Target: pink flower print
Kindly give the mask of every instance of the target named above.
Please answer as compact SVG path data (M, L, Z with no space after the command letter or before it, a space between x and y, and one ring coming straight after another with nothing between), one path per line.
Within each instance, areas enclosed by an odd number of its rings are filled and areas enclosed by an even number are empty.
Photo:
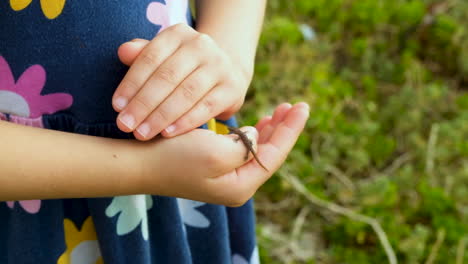
M43 128L42 116L35 118L30 118L18 116L8 116L1 113L0 114L0 120L7 121L14 123L23 125L28 126L34 127ZM0 99L1 101L1 97Z
M39 65L32 65L21 75L16 83L10 68L4 57L0 56L0 112L22 117L33 118L37 118L45 114L52 114L58 111L66 109L72 105L73 99L71 95L64 93L57 93L45 95L40 94L46 82L46 73L43 67Z
M41 205L41 200L28 200L26 201L20 201L18 202L23 209L27 212L31 214L35 214L35 213L39 212ZM15 201L9 201L7 202L6 202L9 208L14 208Z
M0 120L8 120L11 122L34 127L43 127L42 115L47 114L52 114L58 111L66 109L72 105L73 99L71 95L64 93L56 93L42 96L41 93L46 81L46 73L43 67L39 65L35 65L31 66L21 75L16 83L10 67L4 58L0 55ZM28 213L33 214L39 212L41 205L41 200L31 200L27 201L18 201L19 205ZM15 204L14 200L7 202L8 207L13 208ZM8 119L6 114L12 114Z
M165 0L166 4L163 4L159 2L153 2L148 5L147 10L147 17L150 22L157 25L161 26L160 32L166 28L173 25L180 23L187 23L187 18L188 0Z

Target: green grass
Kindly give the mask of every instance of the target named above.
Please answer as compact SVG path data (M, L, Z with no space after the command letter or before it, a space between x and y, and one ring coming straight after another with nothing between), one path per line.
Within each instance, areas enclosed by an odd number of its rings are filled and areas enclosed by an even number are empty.
M284 167L256 194L260 252L263 263L388 263L387 256L375 232L369 225L331 211L308 200L285 178L289 175L297 177L312 195L376 219L382 227L400 263L425 263L428 259L434 263L468 263L468 2L464 0L433 1L421 0L269 0L267 17L258 53L255 77L240 118L242 124L253 124L259 117L271 112L275 105L284 101L307 101L311 106L311 116L306 128ZM307 24L315 30L317 38L311 41L304 40L299 28L299 24Z

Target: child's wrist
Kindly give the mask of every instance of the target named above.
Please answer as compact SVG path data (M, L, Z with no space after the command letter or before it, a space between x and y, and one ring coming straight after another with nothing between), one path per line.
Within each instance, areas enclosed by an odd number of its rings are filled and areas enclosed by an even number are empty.
M154 139L151 141L144 142L136 141L132 141L134 151L133 155L134 159L132 163L134 167L134 175L128 175L130 184L130 188L133 193L140 194L144 194L161 195L157 187L161 185L161 174L163 171L163 164L161 164L161 154L160 152L161 146L155 146L160 139Z
M116 190L112 191L114 193L120 193L121 195L144 194L143 182L145 170L145 156L147 147L135 140L119 140L119 142L114 145L114 150L113 157L116 161L117 166L118 182L115 186Z

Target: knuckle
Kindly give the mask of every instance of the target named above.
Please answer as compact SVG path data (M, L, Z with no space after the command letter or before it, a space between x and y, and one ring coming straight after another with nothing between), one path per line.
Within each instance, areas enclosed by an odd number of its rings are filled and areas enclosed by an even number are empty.
M156 78L172 85L175 85L176 83L176 73L174 69L173 68L165 67L161 67L156 73Z
M219 65L219 68L222 69L229 69L229 68L226 62L226 57L224 56L220 53L215 53L217 54L212 57L212 63L216 64L214 65Z
M135 81L133 79L129 78L125 78L124 81L123 79L121 85L122 89L123 93L126 93L128 91L137 91L139 87Z
M164 104L163 104L159 106L155 112L155 113L157 116L158 123L159 121L160 123L162 119L163 122L168 122L170 117L170 113L167 108Z
M177 23L179 24L176 24L170 27L171 30L175 32L184 32L186 31L188 26L186 24L182 23Z
M200 41L202 43L212 43L212 39L209 35L204 33L199 33L197 37L198 41Z
M152 109L151 101L150 103L146 98L146 97L141 96L137 96L135 97L134 97L133 101L140 106L141 109L142 107L144 111L147 112L151 111Z
M206 49L210 47L212 43L212 40L210 36L206 34L202 33L200 33L194 38L192 42L196 49L200 50L202 49Z
M158 63L159 59L158 55L155 53L150 51L146 51L148 52L145 52L141 55L140 60L143 64L148 65L154 65Z
M216 102L215 101L213 97L208 97L203 100L202 104L206 111L206 112L210 113L214 113L215 109Z
M198 89L200 82L196 80L190 80L188 81L183 83L181 88L182 90L182 94L186 100L193 101L195 98L196 89Z
M224 66L222 71L221 74L223 78L223 83L227 83L231 85L239 83L237 82L239 77L235 72L229 70L232 69L234 67L231 63L222 58L222 62L220 64Z
M208 121L209 117L204 115L199 111L195 110L196 111L190 111L178 119L177 123L178 123L180 127L191 128L196 128L200 126ZM215 165L218 167L212 167L214 168L218 168L219 166ZM215 159L215 158L217 157L212 158Z

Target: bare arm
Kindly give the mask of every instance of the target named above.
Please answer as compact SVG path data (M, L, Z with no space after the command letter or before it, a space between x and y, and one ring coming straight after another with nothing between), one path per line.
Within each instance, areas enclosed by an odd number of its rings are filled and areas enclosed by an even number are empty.
M49 130L27 127L0 121L0 201L11 200L44 199L79 197L94 197L129 194L137 192L137 182L134 177L139 174L139 161L136 154L140 145L128 141L79 135Z
M309 110L307 104L283 104L278 106L273 116L263 118L256 127L261 133L257 136L255 128L248 129L249 138L256 147L256 139L259 138L258 156L271 171L266 171L257 162L248 162L244 161L245 146L234 143L232 135L219 135L204 129L196 129L182 135L168 139L162 138L142 143L134 140L121 140L87 136L49 130L27 127L0 121L0 201L17 200L92 197L111 196L144 193L178 197L232 206L238 206L246 202L260 186L281 165L297 139L304 126Z
M258 41L265 12L266 0L196 0L196 12L197 20L196 31L210 35L218 44L222 48L242 67L250 79L253 72L254 60Z

